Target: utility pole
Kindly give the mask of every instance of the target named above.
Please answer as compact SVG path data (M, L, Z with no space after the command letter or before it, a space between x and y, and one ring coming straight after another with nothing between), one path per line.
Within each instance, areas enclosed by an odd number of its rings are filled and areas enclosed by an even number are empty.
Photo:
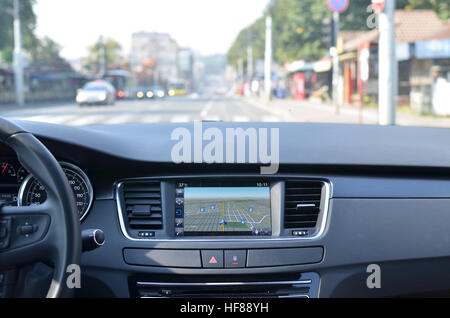
M395 0L389 0L385 2L385 10L379 14L379 72L378 83L379 87L378 98L379 120L379 125L395 125L396 121L396 108L397 86L398 85L397 76L398 68L395 51L395 26L394 22Z
M242 57L239 57L238 62L238 76L241 81L243 79L244 69L244 61Z
M99 60L99 68L100 76L103 77L106 73L106 51L105 44L103 36L100 36L99 42L100 44L100 50L99 55L100 53Z
M333 12L333 47L330 53L333 58L333 68L332 85L332 89L333 103L335 107L335 113L339 115L340 109L339 100L338 95L339 87L339 53L337 47L337 43L339 32L339 12Z
M253 77L253 48L252 43L250 43L247 48L247 76L250 81Z
M14 47L13 64L14 72L15 90L15 94L16 104L20 106L24 105L24 92L23 69L22 47L21 38L20 13L19 4L19 0L14 0L13 5L14 29Z
M272 75L272 12L271 8L269 8L265 23L266 28L265 33L265 50L264 73L264 85L265 95L266 101L270 101L272 93L272 83L271 79Z

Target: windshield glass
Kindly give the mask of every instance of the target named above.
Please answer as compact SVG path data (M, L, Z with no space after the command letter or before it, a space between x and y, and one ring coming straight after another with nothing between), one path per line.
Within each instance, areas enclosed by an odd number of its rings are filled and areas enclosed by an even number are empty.
M147 1L73 0L0 0L0 116L68 125L101 125L131 123L214 121L247 122L310 122L450 127L450 3L446 0L427 1L423 0L228 0L151 0ZM111 87L103 98L90 98L79 95L82 90L94 91L105 90L107 86L85 84L99 80L106 81Z

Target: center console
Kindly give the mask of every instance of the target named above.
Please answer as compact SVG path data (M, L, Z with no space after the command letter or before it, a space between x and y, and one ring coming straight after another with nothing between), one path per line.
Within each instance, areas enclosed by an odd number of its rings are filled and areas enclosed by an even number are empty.
M171 274L167 282L154 282L148 277L132 277L133 291L140 296L157 295L163 290L179 295L194 293L202 294L200 286L209 286L223 294L233 291L238 286L242 286L256 294L268 292L276 296L300 295L314 297L309 291L318 289L319 277L316 273L298 272L302 265L321 263L324 256L324 248L319 242L325 230L331 186L327 180L302 178L289 176L264 177L258 176L188 176L184 177L166 177L123 180L116 187L116 196L120 228L125 238L130 242L123 250L123 260L128 265L161 274ZM203 277L192 281L181 280L179 274ZM259 279L251 280L252 275L263 274L265 278L263 285ZM274 279L280 273L291 273L289 279ZM266 278L275 277L271 282ZM236 281L235 275L241 278Z

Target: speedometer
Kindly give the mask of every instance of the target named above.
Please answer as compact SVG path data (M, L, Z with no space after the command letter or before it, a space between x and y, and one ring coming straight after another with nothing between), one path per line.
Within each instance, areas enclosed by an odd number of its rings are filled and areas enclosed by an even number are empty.
M64 162L59 162L68 180L74 194L80 220L81 222L87 214L92 204L93 198L93 188L86 174L78 167L72 164ZM42 204L47 199L47 194L44 187L39 182L39 181L30 174L24 181L21 186L19 191L18 204L26 206L36 204Z

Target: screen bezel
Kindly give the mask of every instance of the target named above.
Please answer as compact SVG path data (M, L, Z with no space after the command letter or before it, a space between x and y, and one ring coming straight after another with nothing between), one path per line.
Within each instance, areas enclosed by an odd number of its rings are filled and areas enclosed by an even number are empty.
M230 187L239 188L260 187L269 188L269 210L271 222L268 233L264 232L257 235L249 231L234 231L216 232L194 231L184 232L184 229L182 235L177 235L177 229L176 220L180 218L180 217L176 215L177 205L175 201L175 217L173 227L174 225L175 236L180 238L187 237L185 238L200 237L235 237L268 238L272 237L274 231L273 228L273 220L272 197L271 193L272 183L265 181L238 181L240 182L232 181L179 181L175 183L175 200L177 197L177 189L189 187L198 188L205 187ZM183 203L183 221L184 219L184 201ZM184 199L184 192L183 197Z

